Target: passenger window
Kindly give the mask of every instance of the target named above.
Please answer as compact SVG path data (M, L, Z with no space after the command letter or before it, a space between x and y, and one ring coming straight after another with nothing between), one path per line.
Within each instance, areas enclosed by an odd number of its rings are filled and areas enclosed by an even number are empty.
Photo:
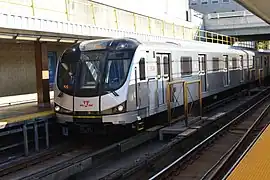
M242 55L240 55L240 66L243 70L244 64L244 59Z
M160 56L157 56L157 75L161 75L160 61Z
M139 70L140 76L140 80L145 80L146 79L145 70L145 58L141 58L139 64Z
M164 66L164 75L168 75L169 73L169 61L168 56L164 56L163 58Z
M232 69L237 69L238 65L237 67L237 60L238 62L237 58L233 57L232 60Z
M219 58L214 57L212 58L213 62L213 71L219 71Z
M205 66L206 62L205 61L205 57L203 56L201 57L199 57L199 71L204 72L206 68Z
M181 75L191 75L192 73L192 58L190 57L181 57Z

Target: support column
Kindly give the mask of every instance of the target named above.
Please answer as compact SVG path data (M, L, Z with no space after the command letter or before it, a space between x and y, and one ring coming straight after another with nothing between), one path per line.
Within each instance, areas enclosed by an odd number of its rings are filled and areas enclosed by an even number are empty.
M48 54L47 47L46 43L35 42L35 55L36 75L36 80L38 104L39 107L49 107L50 105L49 86L49 80L48 61Z

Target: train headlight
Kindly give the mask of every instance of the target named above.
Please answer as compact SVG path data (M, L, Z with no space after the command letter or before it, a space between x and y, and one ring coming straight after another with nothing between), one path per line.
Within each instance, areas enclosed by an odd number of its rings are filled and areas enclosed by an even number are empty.
M124 109L123 105L119 105L118 107L118 111L121 112L124 110Z
M59 112L60 111L60 107L59 106L55 106L55 111Z
M126 111L126 101L116 106L111 109L113 114L116 113L122 113Z

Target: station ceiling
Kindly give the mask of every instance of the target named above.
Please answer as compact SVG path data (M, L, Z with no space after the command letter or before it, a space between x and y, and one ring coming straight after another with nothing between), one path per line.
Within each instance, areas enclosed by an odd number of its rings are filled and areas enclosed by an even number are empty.
M234 0L243 6L251 12L262 19L267 23L270 24L270 4L269 0Z

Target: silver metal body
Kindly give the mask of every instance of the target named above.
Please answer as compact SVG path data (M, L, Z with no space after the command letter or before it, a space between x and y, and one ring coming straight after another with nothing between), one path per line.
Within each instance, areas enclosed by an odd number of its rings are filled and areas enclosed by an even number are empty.
M193 41L183 41L179 44L169 43L139 42L141 43L137 48L133 57L126 81L120 88L114 91L120 96L116 96L111 93L101 96L100 102L98 97L74 97L74 111L93 112L98 111L99 104L102 112L117 106L126 101L126 111L122 113L106 115L100 115L102 123L121 124L128 124L133 123L142 119L167 110L166 99L166 90L168 81L181 80L191 81L201 79L202 83L203 98L219 93L244 84L250 82L250 69L254 68L256 70L255 74L258 75L258 69L264 68L264 76L269 75L269 59L270 53L254 51L233 46ZM68 111L73 111L73 97L64 93L62 97L56 96L61 92L55 85L55 103ZM181 72L181 57L191 57L192 61L192 73L185 75ZM73 123L74 117L71 115L56 113L57 117L59 123ZM189 88L194 101L198 99L198 89L196 84L192 84ZM141 81L140 66L139 62L143 58L145 59L145 79ZM92 119L90 112L88 116L80 117L86 123L91 123ZM176 88L174 93L179 94L184 89ZM157 59L159 59L160 65L160 75L158 71ZM183 105L183 100L178 103L173 106L179 106ZM232 58L236 58L236 62L232 62ZM214 63L213 58L219 58ZM165 72L168 65L169 71ZM243 63L240 62L243 57ZM169 62L167 66L165 62ZM86 100L89 104L85 104ZM190 96L188 101L191 101Z

